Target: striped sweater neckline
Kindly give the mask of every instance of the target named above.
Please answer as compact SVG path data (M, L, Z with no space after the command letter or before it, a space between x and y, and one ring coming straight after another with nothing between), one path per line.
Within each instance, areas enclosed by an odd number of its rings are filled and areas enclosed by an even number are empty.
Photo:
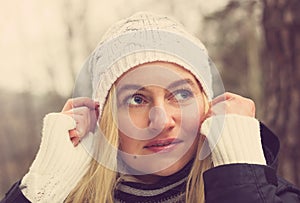
M188 178L188 175L191 169L193 161L190 161L184 168L174 174L162 178L156 183L151 184L147 184L140 182L136 182L121 180L118 184L115 191L115 202L123 203L127 202L152 203L165 203L170 202L174 203L177 202L179 203L184 202L185 198L186 183Z

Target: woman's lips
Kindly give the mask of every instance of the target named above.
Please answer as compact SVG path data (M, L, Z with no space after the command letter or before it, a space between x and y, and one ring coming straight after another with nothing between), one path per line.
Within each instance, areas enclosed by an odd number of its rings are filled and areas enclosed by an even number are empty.
M154 152L168 152L174 149L175 146L176 148L176 145L184 141L177 139L173 138L169 138L167 139L155 140L151 142L147 143L147 144L144 148Z

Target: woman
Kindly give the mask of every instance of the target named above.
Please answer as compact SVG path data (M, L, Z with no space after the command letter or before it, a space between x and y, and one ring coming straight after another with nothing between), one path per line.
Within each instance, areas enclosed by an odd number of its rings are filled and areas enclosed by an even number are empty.
M93 99L82 97L68 100L61 113L53 113L46 116L44 122L42 142L38 153L29 171L7 194L3 202L205 202L299 202L300 191L289 183L276 176L275 170L276 158L279 146L277 138L255 119L255 104L250 100L231 93L225 93L213 98L214 94L213 84L218 83L212 76L213 68L203 44L184 30L177 22L169 18L148 13L139 13L117 23L107 32L102 41L91 55L87 67L91 76Z

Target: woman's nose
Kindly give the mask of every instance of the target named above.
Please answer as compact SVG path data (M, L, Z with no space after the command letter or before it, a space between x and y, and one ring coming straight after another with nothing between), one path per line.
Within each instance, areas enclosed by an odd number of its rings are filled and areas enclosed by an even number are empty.
M167 113L164 107L160 106L155 106L153 107L152 107L149 113L149 122L150 120L149 127L150 129L155 131L155 132L159 133L164 130L167 129L173 128L175 126L175 122L171 114Z

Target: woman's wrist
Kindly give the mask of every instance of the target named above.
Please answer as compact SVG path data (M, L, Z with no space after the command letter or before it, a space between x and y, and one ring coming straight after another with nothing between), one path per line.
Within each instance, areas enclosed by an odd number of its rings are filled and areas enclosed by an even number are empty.
M213 116L209 118L202 123L201 129L201 133L207 137L212 154L212 158L214 166L236 163L244 163L266 165L266 162L263 151L262 146L260 134L259 121L252 117L238 115L232 114L228 114L222 115Z
M69 193L76 185L86 172L89 166L91 159L91 157L85 149L83 145L80 144L76 147L74 147L69 137L68 131L74 128L76 124L72 117L59 113L50 113L44 119L44 124L40 148L36 157L28 172L22 180L20 188L22 188L22 192L30 201L35 202L39 201L44 202L54 201L61 202L66 198Z

